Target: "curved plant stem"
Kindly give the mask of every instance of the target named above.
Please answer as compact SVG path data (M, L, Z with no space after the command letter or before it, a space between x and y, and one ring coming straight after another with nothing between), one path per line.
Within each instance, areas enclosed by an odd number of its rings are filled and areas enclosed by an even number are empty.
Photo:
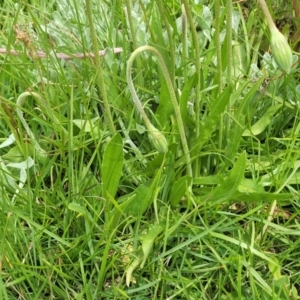
M276 28L276 26L273 20L267 5L265 1L263 0L258 0L258 2L260 5L262 9L262 10L267 22L270 29L270 30Z
M17 106L16 111L18 116L33 144L38 154L42 157L47 157L46 151L42 148L36 139L33 133L29 127L23 116L23 112L22 109L21 109L25 101L26 97L31 96L35 97L43 108L43 110L47 112L49 116L54 123L56 125L60 125L59 121L54 115L50 113L51 109L48 104L46 100L44 99L38 94L34 92L23 92L25 93L20 94L16 102ZM67 133L65 129L64 128L65 133Z
M181 0L184 5L185 10L187 18L188 19L191 31L193 43L195 54L195 62L196 72L198 75L198 80L197 84L195 88L195 113L196 129L195 127L196 135L195 142L196 144L200 137L200 75L201 77L200 70L200 50L198 37L195 25L194 24L192 15L188 0ZM199 175L200 165L200 161L197 156L198 151L196 148L192 150L192 153L194 153L193 158L195 155L195 160L193 166L194 174Z
M99 51L97 41L97 37L93 21L92 15L91 0L86 0L86 12L89 23L90 30L94 53L95 53L95 57L94 57L97 70L97 83L103 99L104 109L104 113L105 119L109 126L110 131L114 134L115 130L113 119L110 110L110 106L107 97L102 69L101 65L101 61L99 55L96 54L100 52Z
M192 176L191 160L189 151L183 123L180 112L180 108L178 103L176 97L173 85L166 66L162 57L158 50L150 46L142 46L135 50L131 55L127 63L126 77L132 97L134 103L138 111L142 117L145 124L148 130L150 130L154 127L151 123L144 110L141 102L134 87L132 77L132 66L134 61L138 54L144 51L151 51L156 55L164 77L169 90L170 95L175 114L175 117L178 124L179 132L184 153L186 158L187 170L188 175Z

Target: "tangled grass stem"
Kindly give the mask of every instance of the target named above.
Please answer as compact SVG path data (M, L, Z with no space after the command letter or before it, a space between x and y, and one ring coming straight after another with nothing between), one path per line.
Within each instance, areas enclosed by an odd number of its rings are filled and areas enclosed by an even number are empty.
M173 84L171 79L166 65L161 55L158 50L151 46L146 45L140 47L133 52L130 57L127 63L126 77L130 92L131 92L133 102L144 121L146 127L150 134L154 127L147 116L145 112L142 104L138 96L133 84L132 75L132 66L135 59L137 55L145 51L149 51L155 54L158 59L158 63L161 68L162 72L167 84L170 95L171 100L179 130L180 137L184 153L186 159L187 171L188 175L192 177L191 159L187 141L184 129L183 121L181 116L180 109L179 105L177 101Z

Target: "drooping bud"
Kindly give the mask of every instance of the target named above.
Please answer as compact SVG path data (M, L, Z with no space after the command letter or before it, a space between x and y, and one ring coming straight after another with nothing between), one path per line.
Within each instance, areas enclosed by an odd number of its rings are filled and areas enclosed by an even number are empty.
M272 51L275 61L279 68L287 74L289 74L290 73L293 62L293 58L292 51L284 35L274 26L273 25L270 29L271 37L271 47Z
M164 135L156 128L151 124L150 124L148 128L149 132L148 133L149 138L151 142L156 149L157 150L162 153L166 153L168 150L168 144L166 139Z

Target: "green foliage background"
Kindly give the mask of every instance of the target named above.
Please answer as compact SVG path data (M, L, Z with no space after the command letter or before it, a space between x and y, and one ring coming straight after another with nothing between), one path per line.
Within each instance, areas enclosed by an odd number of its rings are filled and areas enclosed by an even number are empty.
M121 1L62 0L58 1L6 1L0 9L1 76L0 85L0 229L2 233L0 244L0 299L298 299L300 294L299 257L299 129L299 6L295 1L268 1L269 9L278 27L288 38L294 53L294 63L290 74L285 74L277 67L269 47L269 33L260 9L255 3L224 1ZM166 79L156 55L144 50L135 58L131 72L135 89L150 122L166 139L168 151L160 154L154 146L162 141L149 138L149 128L134 104L126 72L131 54L138 48L147 44L158 50L166 65L171 84ZM106 54L98 60L89 55L104 49ZM59 58L59 53L70 55L70 59ZM114 53L113 48L122 48L122 52ZM42 58L39 51L44 52L46 57ZM172 101L173 93L178 107ZM93 15L87 14L90 6ZM78 58L78 53L86 54Z

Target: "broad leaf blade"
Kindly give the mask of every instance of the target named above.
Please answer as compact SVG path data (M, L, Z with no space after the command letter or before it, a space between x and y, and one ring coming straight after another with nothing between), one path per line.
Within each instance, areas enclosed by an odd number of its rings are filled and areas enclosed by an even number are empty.
M138 187L134 192L135 196L132 200L129 206L127 206L124 210L128 215L137 216L139 216L143 214L147 209L151 203L153 193L151 187L153 180L148 180L148 181Z
M121 136L117 133L109 142L106 147L104 151L103 161L101 166L103 186L103 195L106 199L109 195L114 198L118 187L120 178L122 173L123 161L123 145Z
M244 173L246 168L246 154L247 153L243 152L238 159L234 165L233 169L230 172L229 178L223 182L208 196L205 198L209 198L209 202L213 205L215 205L219 203L225 203L231 200L234 194L237 192L240 185L244 177Z
M183 176L174 182L172 188L170 196L171 205L173 206L177 206L181 199L183 197L191 183L192 179L190 176Z

